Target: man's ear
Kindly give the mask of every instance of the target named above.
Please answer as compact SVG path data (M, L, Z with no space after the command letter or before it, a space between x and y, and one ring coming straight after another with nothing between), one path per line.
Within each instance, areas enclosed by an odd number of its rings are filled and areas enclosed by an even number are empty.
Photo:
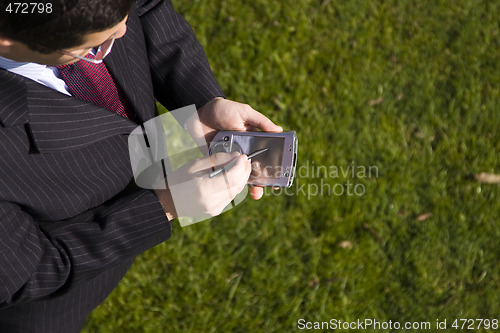
M0 35L0 54L5 54L9 53L13 44L13 40L4 36Z

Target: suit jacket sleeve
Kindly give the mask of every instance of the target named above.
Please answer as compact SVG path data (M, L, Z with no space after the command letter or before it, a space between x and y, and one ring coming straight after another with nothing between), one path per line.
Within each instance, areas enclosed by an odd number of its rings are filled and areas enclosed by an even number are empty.
M168 238L170 234L171 228L155 195L149 190L140 190L129 194L124 194L105 204L70 219L62 221L44 222L37 221L16 204L9 202L0 202L0 276L0 309L17 303L41 298L56 292L61 292L84 279L89 279L109 268L141 253Z
M155 0L141 0L136 2L139 17L144 31L156 99L166 107L171 110L188 105L193 104L199 107L215 97L224 95L212 72L203 49L196 38L193 31L189 25L174 9L171 1Z

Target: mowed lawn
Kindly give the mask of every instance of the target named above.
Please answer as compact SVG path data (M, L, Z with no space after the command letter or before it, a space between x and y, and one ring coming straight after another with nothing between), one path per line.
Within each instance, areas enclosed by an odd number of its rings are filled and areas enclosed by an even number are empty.
M325 0L244 1L226 0L174 0L175 7L191 23L228 98L250 104L287 130L296 130L299 138L298 176L293 187L285 191L268 190L260 201L247 200L236 208L214 219L182 228L175 221L172 239L141 255L122 283L89 318L84 332L298 332L300 318L308 322L337 320L348 321L371 319L381 322L429 322L435 332L436 320L447 320L448 331L462 331L450 328L455 319L500 319L500 228L500 186L496 175L500 174L500 2L472 0L441 1ZM473 327L479 332L488 330L475 321Z

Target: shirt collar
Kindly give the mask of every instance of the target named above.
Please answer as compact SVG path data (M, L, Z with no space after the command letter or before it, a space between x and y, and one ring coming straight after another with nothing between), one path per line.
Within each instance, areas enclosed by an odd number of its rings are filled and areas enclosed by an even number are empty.
M0 57L0 68L3 68L13 73L24 77L46 86L67 95L71 95L65 82L58 77L59 74L57 68L32 62L18 62L6 58Z
M13 73L26 77L35 79L39 79L42 75L48 66L30 62L19 62L9 59L0 56L0 67L5 69Z

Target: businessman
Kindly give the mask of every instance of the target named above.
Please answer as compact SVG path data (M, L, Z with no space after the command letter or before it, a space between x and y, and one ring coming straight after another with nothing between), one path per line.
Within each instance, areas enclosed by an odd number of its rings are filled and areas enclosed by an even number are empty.
M117 285L138 254L168 239L171 232L170 220L177 216L168 190L145 190L133 186L127 144L128 134L140 124L156 116L155 102L159 101L170 110L192 104L198 108L200 121L197 126L208 138L218 130L246 130L281 131L280 127L247 105L226 100L190 27L174 10L170 0L61 0L45 1L32 8L0 0L0 332L79 332L86 317ZM199 183L193 191L215 216L232 198L212 192L227 181L233 189L243 189L252 168L242 155L234 168L227 172L227 177L215 177ZM254 200L262 196L262 189L256 187L249 189ZM226 155L214 163L225 163Z

